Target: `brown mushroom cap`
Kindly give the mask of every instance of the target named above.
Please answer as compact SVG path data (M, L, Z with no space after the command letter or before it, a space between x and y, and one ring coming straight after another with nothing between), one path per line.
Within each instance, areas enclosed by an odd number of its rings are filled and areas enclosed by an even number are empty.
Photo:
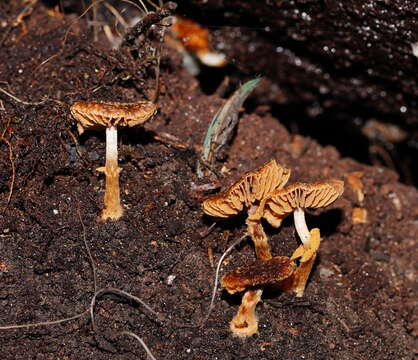
M70 111L77 122L79 134L81 134L86 130L98 130L110 127L122 127L126 126L131 127L139 125L143 123L153 115L156 113L156 106L153 102L147 101L141 101L133 103L104 102L94 101L86 101L84 102L77 102L72 105Z
M242 211L244 207L249 207L257 201L260 201L270 193L277 189L281 189L286 183L290 176L290 169L285 168L277 164L274 159L257 169L249 172L244 175L236 182L223 192L206 199L203 203L203 211L209 215L224 218L237 214Z
M261 211L264 217L271 225L276 226L286 216L298 208L315 208L326 207L337 199L344 192L344 181L332 180L330 181L313 184L296 183L284 189L278 190L269 195L267 199L263 201Z
M231 294L242 291L252 286L271 284L286 279L292 274L295 269L296 265L290 258L282 256L278 256L267 261L257 260L249 265L236 268L235 270L225 275L222 280L222 286Z

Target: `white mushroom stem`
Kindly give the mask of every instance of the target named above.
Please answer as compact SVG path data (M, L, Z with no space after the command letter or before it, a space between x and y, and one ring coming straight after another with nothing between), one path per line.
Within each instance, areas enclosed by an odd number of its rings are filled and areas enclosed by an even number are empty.
M119 176L121 170L118 166L117 134L117 128L112 126L106 129L106 161L105 168L100 168L99 170L104 171L106 178L104 201L104 208L101 214L101 219L105 220L110 217L113 220L117 220L123 215L123 209L121 205L120 199Z
M304 210L301 208L297 208L293 213L294 217L294 221L296 230L302 242L305 247L310 247L310 233L306 224Z
M118 167L118 161L117 140L117 128L113 126L106 128L106 168L113 167Z

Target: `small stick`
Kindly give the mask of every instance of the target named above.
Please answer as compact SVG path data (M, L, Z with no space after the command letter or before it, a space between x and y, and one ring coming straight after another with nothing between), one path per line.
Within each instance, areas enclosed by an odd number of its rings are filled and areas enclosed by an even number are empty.
M129 293L119 289L113 288L105 288L97 291L94 295L91 301L90 310L89 308L93 330L98 333L95 323L94 316L94 309L96 302L97 298L107 293L119 295L119 296L127 298L127 299L132 300L142 305L151 313L156 316L159 321L159 314L156 312L150 307L141 299Z
M134 25L126 35L122 43L122 46L129 46L133 45L136 39L142 34L146 33L151 26L159 22L164 18L171 15L173 10L176 10L177 4L173 2L169 2L164 4L162 8L158 9L154 12L150 12L145 15L143 19L139 21L136 25Z
M0 91L2 92L17 102L21 103L25 105L29 105L33 106L40 105L46 102L48 100L46 99L41 100L43 101L37 102L27 102L18 98L7 91L0 87Z
M57 320L49 321L34 323L15 325L2 326L1 325L0 330L5 330L12 329L25 328L43 326L58 324L69 321L77 319L83 316L88 313L90 309L86 309L85 311L79 314L66 318Z
M0 138L0 141L3 141L8 146L9 150L9 160L11 164L12 172L12 176L11 181L8 198L7 201L7 205L9 204L12 196L14 187L15 179L15 167L13 159L13 154L11 142L5 138L5 135L10 123L11 119L9 119Z
M83 160L85 162L84 158L81 153L79 149L79 144L76 137L75 136L70 130L67 130L68 135L69 134L73 141L75 145L76 151L81 160Z
M157 134L153 136L153 139L163 144L171 146L177 149L183 150L188 148L187 145L169 139L162 134L161 135L163 136L161 136Z
M203 239L209 235L213 230L215 227L217 223L215 221L210 227L203 232L199 234L201 238L202 239Z
M83 232L83 240L85 247L87 253L89 258L92 269L93 277L94 293L98 292L97 291L97 276L95 264L89 247L87 242L86 235L86 231L85 226L80 213L80 211L78 208L78 215L80 222L82 226Z
M155 358L150 350L143 340L139 336L132 332L128 331L123 331L119 333L121 335L125 335L130 336L134 338L139 342L146 352L148 356L151 360L156 360L156 358Z
M14 187L15 179L15 167L13 157L12 146L10 142L11 141L9 141L3 137L0 139L1 140L7 144L9 148L9 159L11 164L12 172L12 176L10 185L9 194L7 200L7 205L9 204L12 196Z
M213 251L214 250L210 247L209 246L207 250L208 254L209 263L212 269L214 266Z

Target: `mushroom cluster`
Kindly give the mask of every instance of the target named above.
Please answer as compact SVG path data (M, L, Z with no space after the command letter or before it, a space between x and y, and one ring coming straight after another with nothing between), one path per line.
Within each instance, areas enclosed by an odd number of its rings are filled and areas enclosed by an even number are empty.
M105 166L96 169L105 174L105 184L104 207L100 216L101 221L109 218L112 220L118 220L123 214L123 209L120 200L119 175L121 170L118 166L117 133L117 129L123 127L133 127L142 124L156 113L156 106L153 102L147 101L142 101L134 103L102 102L94 101L88 101L84 102L77 102L72 105L70 110L72 115L77 122L78 131L80 135L86 130L102 130L106 129L106 159Z
M326 207L336 200L344 191L344 182L337 180L333 180L314 184L296 183L288 187L284 188L290 176L291 170L278 165L274 159L261 167L248 173L222 193L207 198L203 203L203 211L208 215L220 218L228 218L246 210L248 215L246 220L247 230L254 244L257 260L251 264L236 269L224 276L222 280L222 286L231 294L245 290L239 310L230 323L230 327L233 334L242 337L250 336L258 331L258 322L254 309L261 298L263 287L269 284L279 283L284 291L294 291L298 297L302 296L320 244L320 234L319 229L315 228L309 231L305 221L304 210L308 208L315 208ZM302 244L294 252L290 258L283 256L273 257L261 222L263 218L275 227L279 227L283 219L293 212L295 227ZM294 262L298 258L299 266Z

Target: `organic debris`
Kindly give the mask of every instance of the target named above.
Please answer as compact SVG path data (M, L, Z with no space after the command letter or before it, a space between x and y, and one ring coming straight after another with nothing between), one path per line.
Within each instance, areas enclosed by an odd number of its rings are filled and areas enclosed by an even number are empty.
M260 82L261 78L257 78L247 82L238 89L233 94L223 106L218 111L213 118L207 130L204 140L201 158L197 165L197 173L200 178L208 174L208 169L203 170L203 166L212 170L217 153L225 146L230 139L239 119L238 114L244 102L251 92Z

